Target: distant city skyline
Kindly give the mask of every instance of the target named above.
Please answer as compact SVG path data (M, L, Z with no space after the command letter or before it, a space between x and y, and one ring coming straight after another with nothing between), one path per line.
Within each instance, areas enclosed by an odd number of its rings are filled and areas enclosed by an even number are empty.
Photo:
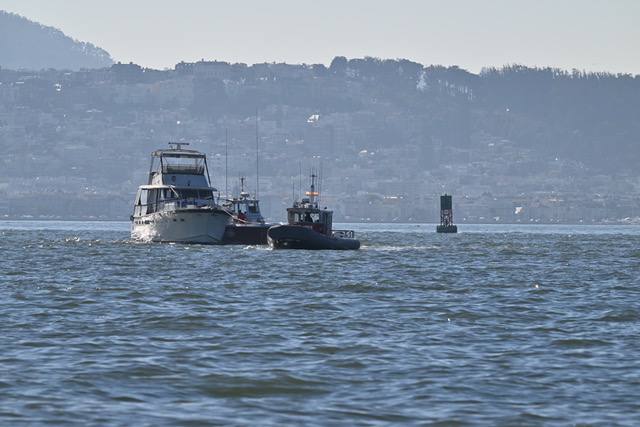
M144 67L159 69L172 68L181 61L216 60L251 64L269 62L296 64L330 64L334 57L360 58L368 56L384 59L405 59L427 65L457 66L477 74L484 67L500 67L511 64L616 73L640 74L640 56L636 54L640 41L640 26L636 24L640 11L640 2L633 0L489 0L485 1L457 0L447 2L428 0L399 0L395 2L374 2L361 0L302 2L296 0L248 1L188 0L177 3L166 3L148 0L96 2L81 0L3 0L0 9L17 14L43 25L55 27L76 40L91 43L109 52L115 61L136 63Z

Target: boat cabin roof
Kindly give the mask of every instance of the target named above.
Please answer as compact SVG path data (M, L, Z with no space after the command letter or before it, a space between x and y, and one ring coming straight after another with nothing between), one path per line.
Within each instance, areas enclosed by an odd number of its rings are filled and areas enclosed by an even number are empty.
M301 218L305 215L311 215L319 219L323 222L326 220L331 220L333 211L329 210L312 207L292 207L287 209L288 216L291 220L297 216Z
M320 209L312 207L291 207L286 210L292 213L319 213L324 211Z
M167 185L142 185L138 187L141 190L167 189L173 189L180 190L184 189L195 190L200 190L217 191L217 189L213 187L192 186L188 186L184 187L183 186Z
M169 143L170 145L174 145L176 146L168 149L160 149L152 152L151 157L166 157L181 158L202 159L206 159L206 154L203 153L196 150L182 148L182 145L190 145L187 143Z

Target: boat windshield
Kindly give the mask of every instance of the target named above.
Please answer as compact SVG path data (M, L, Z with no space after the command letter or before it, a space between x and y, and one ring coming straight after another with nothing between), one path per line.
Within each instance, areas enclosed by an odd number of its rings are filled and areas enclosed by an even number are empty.
M181 174L200 175L204 174L205 170L204 160L196 158L186 158L188 159L169 157L163 157L161 162L162 166L162 173L167 174Z
M308 223L319 222L319 214L314 212L306 211L290 211L290 215L289 222L292 223Z
M212 190L198 189L175 189L174 191L180 199L213 199L214 196Z
M259 212L259 208L257 204L253 203L249 204L248 203L247 208L248 212L253 213L257 213Z

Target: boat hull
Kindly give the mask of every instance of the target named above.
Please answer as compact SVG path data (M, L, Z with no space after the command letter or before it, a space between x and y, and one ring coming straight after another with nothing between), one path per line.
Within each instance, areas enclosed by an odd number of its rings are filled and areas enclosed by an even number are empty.
M226 226L226 227L223 239L223 244L233 245L235 244L246 245L267 245L267 232L271 225L269 224L249 224L245 225L237 224L231 224Z
M132 224L131 235L132 239L149 242L174 243L213 244L222 244L225 231L229 221L229 215L224 210L207 208L195 208L153 213L132 218Z
M437 233L457 233L457 226L455 225L446 225L448 226L442 225L438 225L436 228Z
M296 225L278 225L270 228L267 233L268 242L271 247L275 249L308 249L317 250L321 249L344 250L350 250L359 249L361 243L357 239L328 236L317 232L308 227Z

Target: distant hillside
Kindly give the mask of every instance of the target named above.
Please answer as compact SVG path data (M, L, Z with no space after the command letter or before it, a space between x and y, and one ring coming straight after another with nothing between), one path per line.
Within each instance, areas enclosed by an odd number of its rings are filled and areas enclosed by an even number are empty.
M0 10L0 67L7 69L63 69L78 70L82 68L98 68L110 66L113 62L109 53L104 50L89 43L81 42L68 37L61 31L55 28L42 25L15 14Z

